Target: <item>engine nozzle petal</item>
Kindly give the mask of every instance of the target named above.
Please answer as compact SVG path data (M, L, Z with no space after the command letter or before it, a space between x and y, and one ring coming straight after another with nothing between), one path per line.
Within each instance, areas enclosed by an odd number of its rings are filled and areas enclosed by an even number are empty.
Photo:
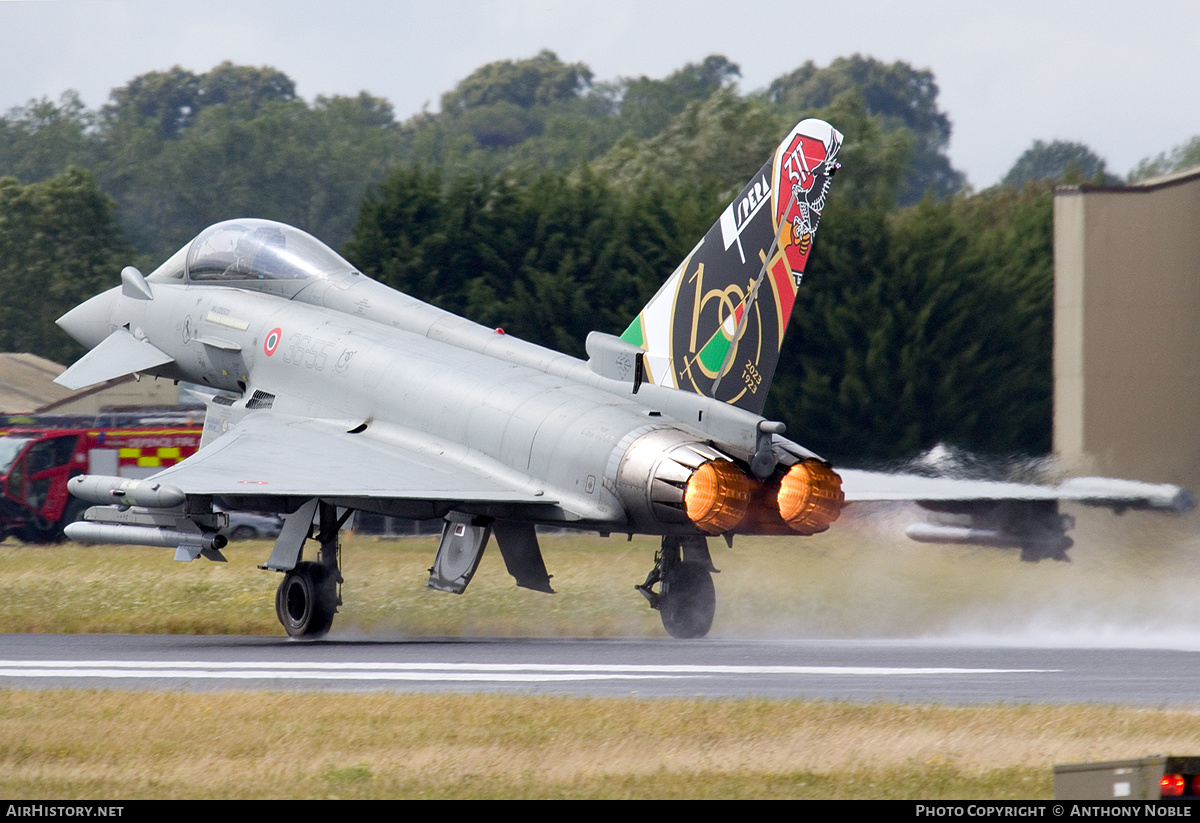
M827 464L814 460L806 460L791 467L781 480L777 500L780 515L792 530L804 535L810 535L825 531L837 519L844 504L844 495L841 488L841 478Z
M746 475L730 462L722 459L701 464L688 481L684 495L685 508L688 518L702 530L710 534L720 534L731 530L741 523L746 514L750 497L750 482Z

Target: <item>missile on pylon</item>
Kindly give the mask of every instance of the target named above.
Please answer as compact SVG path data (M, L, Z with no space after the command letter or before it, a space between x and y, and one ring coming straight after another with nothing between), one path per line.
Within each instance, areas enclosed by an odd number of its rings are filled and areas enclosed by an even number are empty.
M70 540L87 543L108 543L176 548L183 547L193 547L200 552L218 550L227 545L226 537L217 532L189 531L160 527L78 521L65 526L64 532Z

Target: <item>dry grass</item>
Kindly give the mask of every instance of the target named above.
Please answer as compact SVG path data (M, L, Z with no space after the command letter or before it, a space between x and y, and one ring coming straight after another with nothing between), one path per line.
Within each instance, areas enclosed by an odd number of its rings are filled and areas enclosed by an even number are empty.
M1170 635L1194 645L1200 637L1200 602L1190 594L1200 586L1200 543L1191 534L1197 520L1133 514L1121 517L1083 510L1071 563L1022 564L1009 551L918 545L901 537L899 522L846 517L829 533L812 538L739 538L732 549L712 540L719 604L714 635L802 637L905 637L982 635L1077 642ZM548 595L515 588L494 548L486 552L476 578L462 597L424 588L437 541L430 538L387 541L350 536L343 547L344 606L335 623L335 634L380 633L413 636L663 636L657 617L633 589L650 568L656 545L654 539L566 535L542 538L543 548L558 594ZM11 541L0 545L0 621L7 632L280 634L273 610L273 595L280 576L256 568L270 553L269 543L236 544L226 551L229 564L171 562L169 549L115 547L29 547Z
M924 707L776 701L639 701L540 697L231 693L174 694L71 691L0 691L0 795L13 798L438 797L773 797L1045 798L1051 794L1051 764L1200 749L1200 716L1193 712L1064 707Z

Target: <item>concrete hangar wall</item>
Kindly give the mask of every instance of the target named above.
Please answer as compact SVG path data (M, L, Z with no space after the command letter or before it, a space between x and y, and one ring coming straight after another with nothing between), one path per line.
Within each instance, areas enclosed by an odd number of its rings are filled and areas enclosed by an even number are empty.
M1091 186L1059 187L1054 199L1055 309L1054 370L1054 448L1070 471L1174 483L1200 490L1200 168L1127 186L1113 187Z

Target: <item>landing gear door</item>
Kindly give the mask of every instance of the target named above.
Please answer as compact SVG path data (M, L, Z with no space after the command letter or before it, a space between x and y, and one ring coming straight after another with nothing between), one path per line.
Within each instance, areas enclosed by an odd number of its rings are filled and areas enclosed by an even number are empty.
M458 517L452 514L444 523L441 538L428 583L429 588L459 594L463 592L475 574L491 532L491 522L480 518Z

